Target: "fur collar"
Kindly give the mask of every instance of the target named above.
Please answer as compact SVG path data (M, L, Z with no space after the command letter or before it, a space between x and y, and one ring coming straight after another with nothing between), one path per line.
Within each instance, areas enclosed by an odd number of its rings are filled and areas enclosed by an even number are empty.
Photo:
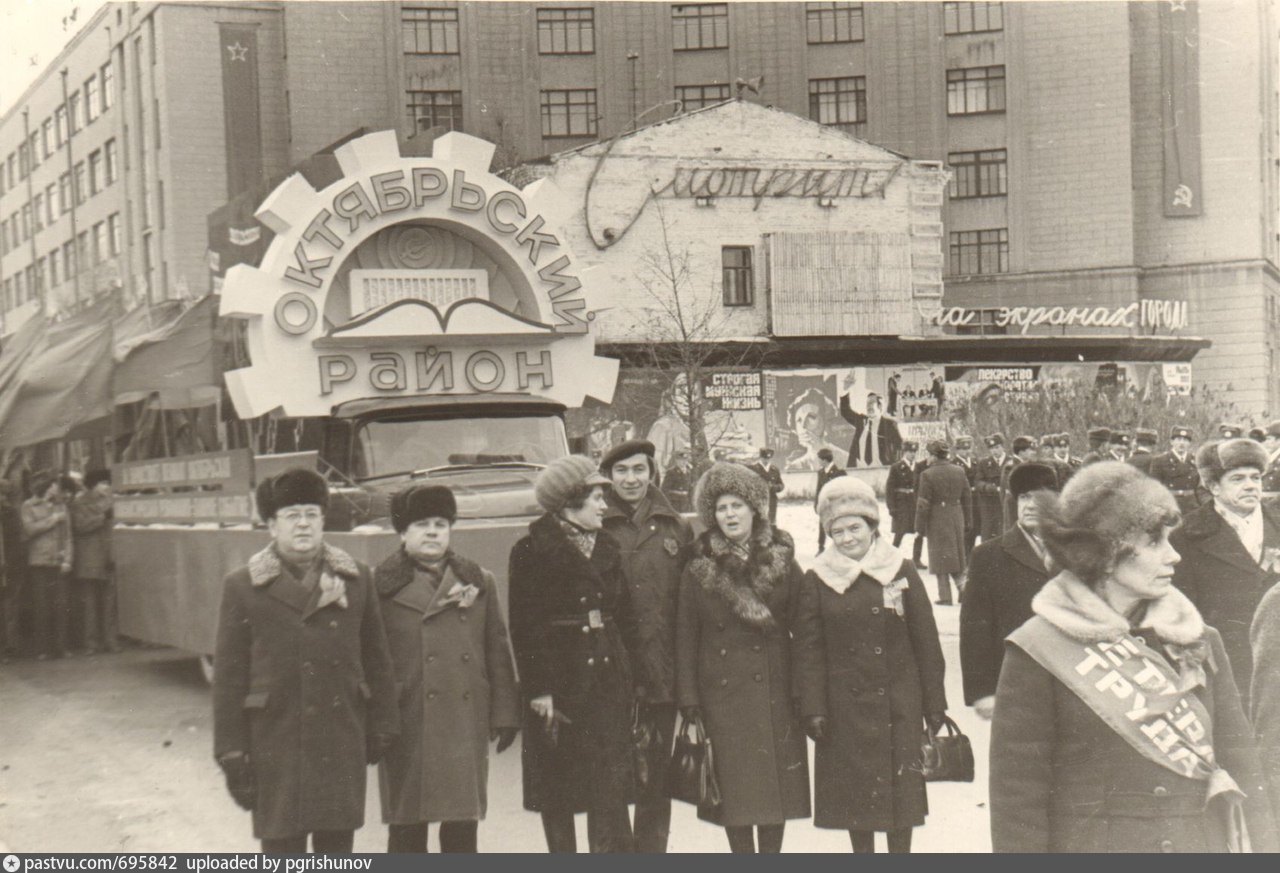
M415 569L415 565L403 548L399 548L380 563L374 571L374 585L380 596L385 598L392 597L412 581ZM481 587L483 572L479 565L461 556L451 550L446 553L445 568L451 571L465 584Z
M249 558L248 569L252 585L256 587L264 586L277 578L283 570L282 563L273 543ZM352 580L359 579L359 568L355 560L344 551L326 543L322 545L322 560L325 568L334 574Z
M1092 589L1073 574L1064 571L1049 581L1033 599L1032 610L1068 637L1082 643L1115 642L1130 631L1129 622L1114 610ZM1190 600L1180 590L1172 589L1167 594L1149 604L1140 625L1152 629L1163 642L1179 646L1189 646L1203 639L1205 632L1204 621Z
M612 536L596 536L594 551L588 560L564 534L557 515L547 513L535 520L529 527L531 545L541 558L546 561L550 571L559 573L570 572L578 574L594 572L600 572L600 568L606 568L620 560L620 550Z
M787 576L794 558L794 544L789 534L766 525L749 540L750 558L745 560L734 552L728 540L717 530L706 531L694 544L693 555L686 568L703 590L720 597L741 620L754 627L771 628L777 624L768 603L775 590Z
M905 559L901 553L884 538L876 535L863 559L857 560L846 557L833 545L825 549L814 562L813 570L822 581L838 594L843 594L863 573L885 587L897 578Z

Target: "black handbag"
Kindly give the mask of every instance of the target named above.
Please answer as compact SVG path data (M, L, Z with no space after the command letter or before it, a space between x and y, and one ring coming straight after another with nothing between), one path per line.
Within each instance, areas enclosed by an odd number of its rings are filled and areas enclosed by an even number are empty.
M932 733L927 727L924 731L922 750L922 771L925 781L943 781L972 782L974 778L974 757L970 741L960 730L953 720L947 716L943 723L947 735Z
M684 720L680 731L676 738L667 773L666 787L668 796L672 799L689 803L702 808L714 809L721 805L721 794L715 774L712 746L700 720Z

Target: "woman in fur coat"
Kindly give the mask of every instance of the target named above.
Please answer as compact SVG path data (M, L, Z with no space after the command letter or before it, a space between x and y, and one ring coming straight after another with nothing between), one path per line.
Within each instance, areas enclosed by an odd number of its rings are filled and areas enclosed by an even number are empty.
M1171 581L1179 556L1168 539L1179 518L1176 501L1162 485L1124 462L1100 462L1080 470L1058 496L1043 490L1036 497L1041 536L1057 573L1032 600L1033 617L1009 636L996 694L991 743L990 788L993 846L996 852L1183 852L1276 851L1275 831L1260 763L1221 638Z
M758 843L760 853L780 852L786 820L810 816L807 748L793 709L790 676L790 630L801 576L791 537L768 522L769 493L767 483L744 466L718 462L698 481L694 504L707 530L689 547L690 558L682 575L677 617L677 703L685 720L702 719L714 751L715 771L723 799L719 808L698 810L701 817L725 827L732 852L754 852Z
M923 824L928 809L921 763L922 730L926 722L935 734L945 721L944 660L928 594L913 564L879 534L880 507L869 484L847 476L830 484L819 497L819 519L834 545L821 554L802 582L794 639L794 683L807 733L815 742L815 826L848 830L855 853L873 852L875 831L886 832L889 852L909 852L913 828Z

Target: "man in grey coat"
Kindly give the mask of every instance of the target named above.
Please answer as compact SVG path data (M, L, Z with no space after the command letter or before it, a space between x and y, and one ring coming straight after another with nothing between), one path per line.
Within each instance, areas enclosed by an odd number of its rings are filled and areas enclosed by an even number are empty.
M673 509L665 494L653 484L655 446L646 440L631 440L615 446L604 456L601 470L612 482L603 528L620 546L622 571L636 617L638 650L632 653L639 699L639 736L648 743L644 766L639 768L634 830L637 852L661 853L667 850L671 808L665 785L666 768L672 746L676 713L674 704L676 607L684 547L693 539L688 523Z

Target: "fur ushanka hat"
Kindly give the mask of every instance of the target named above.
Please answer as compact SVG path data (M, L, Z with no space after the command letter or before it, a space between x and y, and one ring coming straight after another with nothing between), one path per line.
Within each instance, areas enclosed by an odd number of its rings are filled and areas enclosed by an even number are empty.
M260 517L264 520L272 519L281 508L299 505L318 505L323 513L328 511L329 493L326 480L313 470L295 467L260 482L256 490L256 501Z
M1097 583L1112 568L1124 545L1138 535L1157 533L1162 526L1174 526L1180 519L1178 507L1171 493L1160 483L1126 462L1102 461L1081 468L1070 480L1059 495L1047 490L1033 492L1039 517L1039 531L1055 566L1071 572L1090 585Z
M441 485L415 485L397 492L392 498L390 505L390 515L393 527L397 533L403 533L415 522L434 517L443 518L452 523L456 520L457 506L454 494L448 487Z
M1250 439L1238 438L1207 443L1198 450L1196 456L1196 466L1202 481L1206 487L1210 484L1218 482L1227 472L1240 467L1254 467L1260 472L1265 472L1268 465L1268 453L1262 445Z
M740 498L751 507L757 521L769 522L769 494L768 487L763 478L753 471L742 465L730 462L718 462L705 472L699 480L695 488L694 505L704 525L711 530L717 529L715 514L716 503L722 495L731 494ZM758 523L754 529L759 530Z

